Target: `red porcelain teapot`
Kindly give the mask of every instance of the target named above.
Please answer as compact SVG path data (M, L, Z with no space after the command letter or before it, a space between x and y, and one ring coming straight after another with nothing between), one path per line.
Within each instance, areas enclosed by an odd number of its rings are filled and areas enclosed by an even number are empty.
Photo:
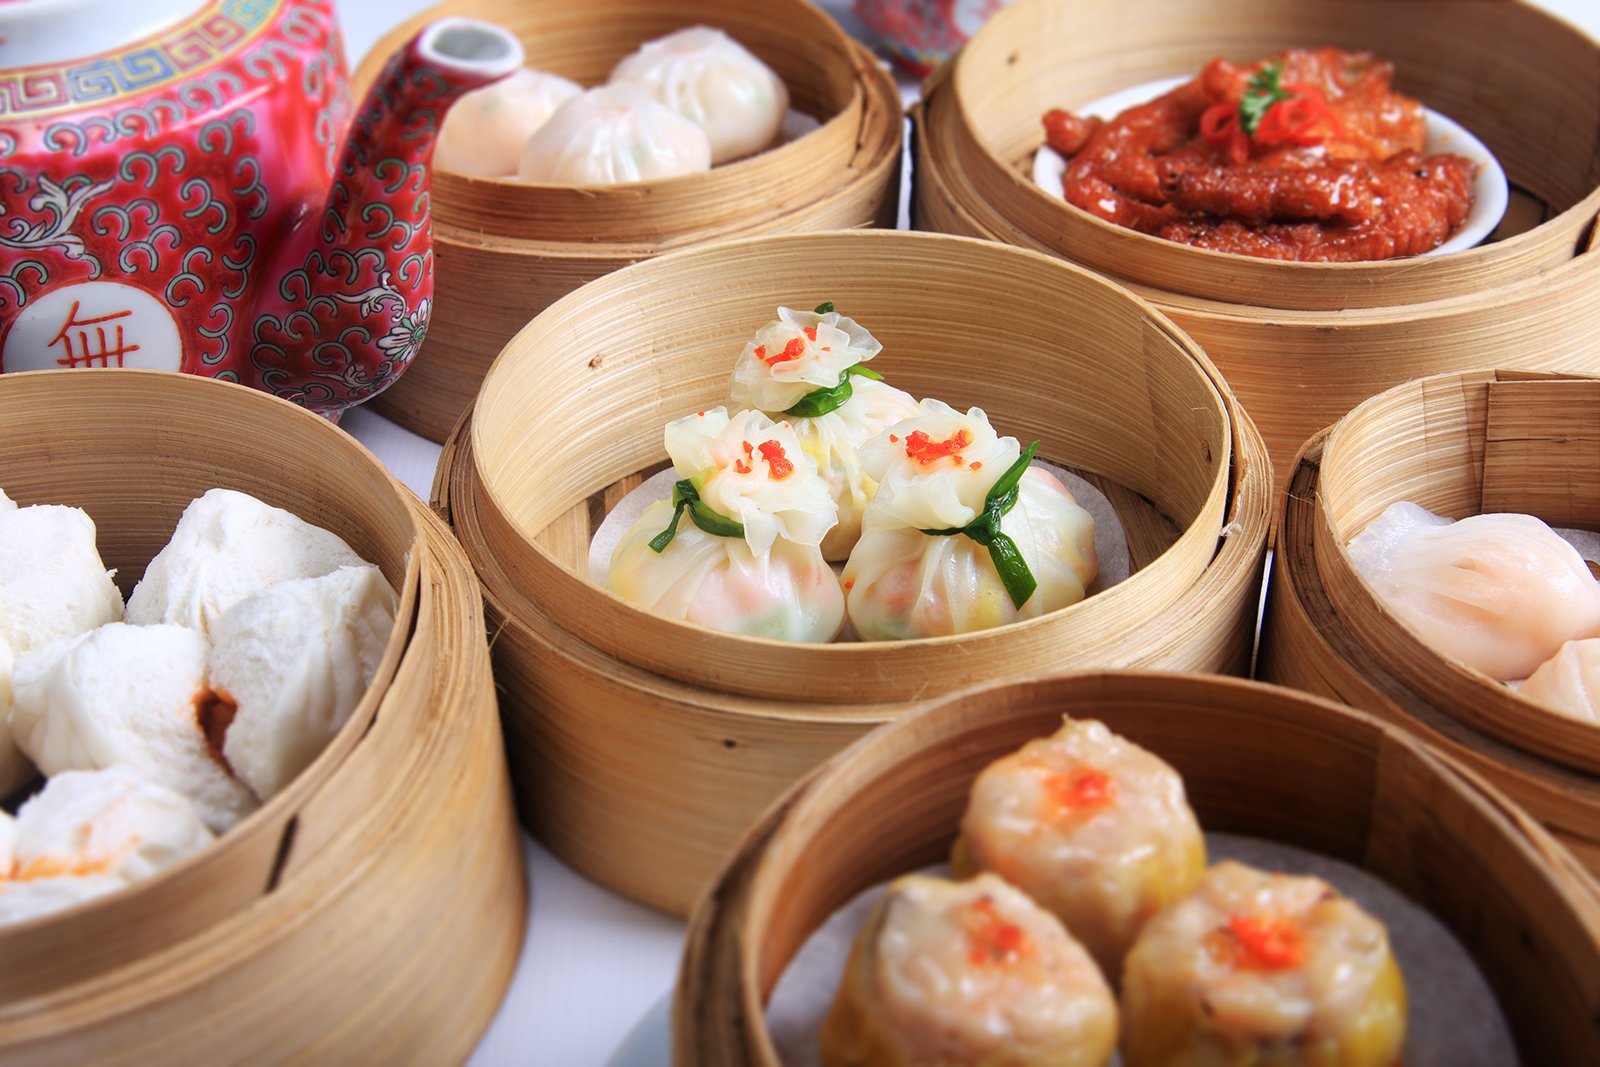
M433 23L392 59L345 130L350 112L348 78L330 0L0 0L0 372L63 367L148 367L208 375L262 388L330 417L380 392L409 365L426 331L433 288L428 165L438 124L452 100L521 66L522 47L502 29L460 18Z

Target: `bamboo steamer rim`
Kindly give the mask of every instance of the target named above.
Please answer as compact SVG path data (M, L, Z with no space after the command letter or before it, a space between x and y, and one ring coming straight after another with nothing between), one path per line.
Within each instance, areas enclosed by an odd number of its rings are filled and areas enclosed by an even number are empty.
M1231 678L1142 672L1092 672L997 683L962 691L867 736L802 779L753 823L697 906L690 925L673 1006L674 1063L714 1065L756 1064L777 1067L780 1061L765 1022L766 999L807 934L856 892L874 883L881 872L851 872L843 881L812 863L813 840L818 831L846 817L856 797L882 792L881 781L941 743L954 743L1006 714L1006 702L1025 704L1029 719L1038 718L1036 693L1061 693L1075 710L1087 702L1072 695L1078 688L1108 701L1148 706L1206 704L1235 711L1250 706L1252 716L1275 721L1275 729L1309 733L1308 713L1319 723L1338 723L1341 745L1361 745L1379 779L1405 763L1416 769L1399 784L1416 788L1417 773L1465 805L1481 832L1490 833L1526 875L1534 871L1584 937L1576 947L1593 973L1600 964L1600 903L1591 881L1547 832L1473 772L1405 733L1362 711L1284 687ZM796 916L790 888L797 883L808 913ZM1381 813L1374 809L1362 837L1369 842ZM892 812L887 816L905 825L909 816ZM886 855L879 867L906 858ZM784 918L784 928L774 934L774 919Z
M240 436L253 431L294 443L312 471L341 472L347 488L363 482L369 487L362 522L393 527L389 535L408 541L403 556L376 561L397 593L396 618L373 679L346 722L311 763L277 793L208 846L134 884L67 909L0 927L0 955L10 961L38 958L70 931L76 941L86 932L126 929L171 900L193 898L189 890L210 871L264 854L276 857L274 881L281 873L290 838L283 836L294 815L326 786L372 726L407 651L421 592L421 552L425 530L407 491L363 445L321 417L268 393L216 379L153 370L83 368L18 372L0 376L0 412L10 407L50 415L55 423L70 427L75 420L97 421L104 427L127 428L129 405L142 405L156 423L145 432L157 438L177 434L169 425L174 412L189 412L189 422ZM221 902L199 902L184 929L197 929L273 888L264 883L251 891L234 884ZM18 440L16 420L12 419L9 449L32 448L43 463L60 463L59 446ZM52 975L35 970L21 977L29 995L42 995L51 987ZM36 500L31 492L17 500L20 507L35 503L82 505L44 493ZM188 470L154 474L160 481L195 477ZM214 460L202 452L194 462L196 473ZM111 944L112 959L121 958L128 946ZM0 1002L11 991L0 971ZM100 527L96 541L103 547L109 539ZM93 960L98 951L90 948L83 957Z
M509 343L487 373L470 426L478 508L491 554L518 556L519 579L536 599L585 606L568 619L587 640L651 670L692 681L675 662L656 655L658 649L694 643L708 662L777 664L792 699L838 700L814 689L846 672L860 683L852 701L903 700L917 675L901 664L949 650L991 658L1000 653L1047 663L1051 631L1089 610L1130 612L1150 602L1150 590L1161 588L1163 568L1152 565L1086 600L1043 616L972 634L891 642L804 644L737 635L650 614L568 569L533 538L540 531L523 524L505 483L527 460L509 447L516 438L517 369L511 353L532 344L544 321L604 303L639 280L663 276L694 257L732 259L757 253L778 258L834 241L867 249L904 245L918 249L910 260L934 259L941 249L1009 260L1018 267L1061 273L1127 302L1190 356L1197 374L1209 384L1223 436L1211 457L1212 477L1197 515L1161 560L1185 561L1196 576L1214 556L1232 488L1232 421L1213 367L1159 311L1123 288L1080 267L1040 254L963 237L890 231L843 231L750 238L673 254L623 268L556 302ZM727 690L761 697L771 690L770 678L723 678ZM631 647L617 648L618 633L627 635Z
M1499 370L1440 375L1409 382L1380 394L1359 405L1329 430L1323 452L1314 545L1317 565L1331 602L1373 654L1431 701L1483 733L1591 775L1600 775L1600 724L1584 722L1545 708L1469 665L1422 641L1384 602L1368 580L1357 571L1347 544L1380 510L1373 497L1393 503L1406 488L1383 480L1388 467L1375 467L1367 457L1386 425L1410 412L1424 412L1451 394L1491 390L1499 383L1540 382L1596 385L1600 377ZM1451 428L1449 408L1441 408L1439 416L1424 415L1425 422L1441 426L1418 444L1428 452L1429 477L1413 487L1428 493L1450 493L1451 457L1472 440L1488 415L1463 399L1459 432ZM1479 501L1467 513L1481 513L1483 453L1466 456L1466 472L1478 471ZM1588 418L1582 409L1548 413L1560 426Z
M641 0L602 0L572 12L552 0L446 0L413 17L383 37L360 62L354 82L359 87L373 83L392 53L433 20L452 15L501 21L522 35L536 67L583 75L580 80L603 82L603 73L573 71L567 62L547 62L532 34L542 20L562 23L562 42L595 51L594 40L618 40L607 69L636 45L660 32L697 25L743 28L744 34L771 32L773 40L741 41L776 69L791 67L784 78L797 102L809 95L820 126L793 141L686 176L616 185L566 186L469 175L438 167L434 176L434 222L520 244L586 247L599 242L637 251L656 242L702 241L749 226L747 215L838 196L841 189L867 179L899 154L901 117L898 89L871 54L817 6L802 0L774 0L758 13L736 0L693 0L691 6L664 7ZM779 38L804 42L807 56L822 56L821 63L791 61L788 49L776 45Z
M994 212L1054 251L1166 293L1248 306L1264 298L1289 310L1341 311L1349 305L1386 300L1386 292L1447 294L1452 288L1492 293L1499 286L1551 264L1551 256L1570 257L1582 250L1581 238L1600 214L1600 185L1534 228L1488 245L1441 255L1356 263L1313 263L1271 260L1192 247L1114 225L1047 194L1000 152L974 98L992 88L1017 61L1019 48L1041 40L1082 37L1065 31L1079 8L1053 0L1019 0L996 13L931 82L925 100L948 82L948 118L933 124L938 145L948 144L947 163ZM1600 45L1555 16L1520 0L1480 6L1517 21L1519 37L1537 30L1593 48L1593 63L1600 63ZM1141 69L1134 82L1170 75L1193 75L1196 68L1153 65ZM1290 45L1273 35L1249 34L1256 55ZM1317 7L1326 8L1342 18L1348 6L1329 2ZM1062 99L1055 106L1075 105L1084 101ZM1281 8L1297 15L1308 7ZM1385 5L1383 18L1396 9ZM1214 33L1214 21L1203 25Z
M1318 523L1320 468L1329 427L1311 438L1301 449L1287 483L1288 494L1273 523L1274 562L1261 637L1257 678L1359 707L1408 732L1493 782L1524 810L1548 827L1582 861L1600 873L1600 779L1531 753L1480 731L1423 696L1370 655L1332 604L1319 576L1315 531ZM1600 881L1591 886L1600 899Z

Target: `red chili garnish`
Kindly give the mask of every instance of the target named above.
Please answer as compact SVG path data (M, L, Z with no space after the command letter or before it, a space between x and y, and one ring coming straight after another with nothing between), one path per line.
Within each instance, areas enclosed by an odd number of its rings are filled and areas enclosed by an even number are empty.
M1028 937L1020 927L1003 919L996 911L992 899L986 895L979 899L964 918L963 925L969 940L971 962L975 965L1006 962L1024 955L1029 949Z
M1255 143L1263 146L1284 143L1306 146L1322 143L1329 134L1336 135L1342 131L1342 125L1321 93L1313 87L1305 84L1292 84L1283 88L1292 95L1273 104L1262 117L1254 136ZM1326 127L1325 132L1316 132L1319 127Z
M743 460L736 460L733 466L733 470L739 474L747 474L751 473L752 467Z
M889 439L891 443L898 443L900 439L897 435L889 434Z
M1245 163L1249 159L1250 138L1241 125L1237 106L1224 102L1210 106L1202 114L1200 122L1200 133L1208 143L1221 147L1227 160L1235 165Z
M936 442L931 440L926 432L920 430L912 432L906 439L906 455L925 467L945 458L953 458L958 465L962 462L960 451L972 443L971 433L965 428L961 428L951 437L943 441Z
M969 469L975 472L981 470L983 466L982 461L974 461L969 465Z
M1095 768L1079 767L1069 773L1053 774L1045 778L1045 787L1061 807L1081 811L1102 807L1114 800L1116 792L1114 780L1107 774Z
M804 327L802 331L809 340L813 342L817 341L817 328L814 326L807 326L809 327Z
M1301 929L1288 919L1279 915L1230 915L1226 929L1242 951L1230 961L1238 969L1276 971L1301 967L1304 959L1304 935Z
M843 589L847 592L853 589L855 583L855 579L848 579L843 582Z
M748 440L742 442L742 447L746 456L753 456L754 452L753 447Z
M794 469L793 463L788 459L781 444L775 440L769 440L759 444L759 450L768 463L770 477L775 480L781 480L793 473Z
M769 366L773 366L799 358L805 352L805 342L802 338L796 337L791 339L779 354L768 356L766 346L758 346L754 353L762 361Z

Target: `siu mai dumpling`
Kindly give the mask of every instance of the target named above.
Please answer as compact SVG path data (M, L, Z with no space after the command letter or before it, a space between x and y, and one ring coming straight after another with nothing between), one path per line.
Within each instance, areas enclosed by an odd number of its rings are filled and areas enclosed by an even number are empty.
M1552 658L1539 666L1517 690L1519 696L1566 716L1584 722L1600 725L1600 637L1566 642Z
M1092 517L1051 473L1030 465L1033 449L1024 454L1015 438L998 436L981 408L961 413L936 400L922 399L917 417L897 424L861 449L863 468L879 487L862 516L862 533L843 571L849 618L863 640L939 637L976 631L1045 614L1082 600L1098 569Z
M129 597L126 619L135 624L173 623L207 634L217 617L235 602L280 581L325 575L341 567L365 563L339 536L242 492L213 488L187 505L168 543L148 565L143 578Z
M644 86L626 83L593 88L564 102L524 146L517 174L520 180L532 183L574 186L608 185L665 179L705 171L711 166L711 147L701 128L655 99Z
M898 879L874 908L857 936L821 1036L822 1063L827 1067L941 1065L945 1067L1099 1067L1109 1060L1116 1042L1118 1012L1106 982L1087 953L1054 916L996 876L986 874L962 883L913 874Z
M1320 879L1262 872L1232 861L1214 866L1191 895L1155 916L1145 927L1127 958L1122 983L1122 1053L1125 1067L1208 1067L1219 1064L1258 1064L1276 1067L1394 1067L1401 1053L1406 1029L1406 993L1384 926Z
M607 80L613 84L628 82L645 86L654 98L706 132L714 165L759 152L774 141L783 123L789 106L789 93L783 81L760 59L720 29L700 26L681 30L648 42L618 63Z
M729 400L732 409L752 408L787 422L827 483L838 510L838 521L820 545L826 560L846 560L859 537L862 513L876 492L877 482L864 471L859 450L892 425L916 416L919 410L914 397L885 383L864 366L882 347L864 327L825 304L811 312L779 307L777 319L764 325L746 345L735 365Z
M207 642L197 631L170 624L143 626L113 623L79 637L62 639L19 657L13 679L12 729L21 748L45 774L53 777L65 771L101 769L121 764L188 797L212 831L222 832L259 806L252 792L229 772L209 733L215 702L205 680Z
M989 765L973 783L952 862L957 876L973 870L994 871L1059 917L1115 984L1127 950L1149 917L1189 893L1205 873L1205 843L1177 772L1155 755L1115 734L1099 722L1067 720L1057 734L1028 742L1020 750Z
M210 689L223 709L221 753L229 768L265 802L310 764L349 717L375 675L394 622L397 598L377 567L346 567L325 576L279 583L232 606L214 624L207 671Z
M516 175L524 146L563 103L583 92L581 85L557 75L524 67L504 79L463 95L450 107L441 126L435 146L434 165L469 175L488 177L510 177Z
M827 485L787 424L774 423L758 411L745 411L731 417L720 406L673 422L665 428L665 446L679 477L672 499L652 504L626 533L613 554L605 587L649 612L730 632L793 641L829 641L841 628L845 604L838 580L818 547L835 522L837 510Z
M1525 678L1569 641L1600 636L1600 587L1577 551L1537 517L1517 514L1487 514L1451 521L1405 501L1392 505L1349 543L1350 559L1389 610L1424 641L1444 654L1501 681Z

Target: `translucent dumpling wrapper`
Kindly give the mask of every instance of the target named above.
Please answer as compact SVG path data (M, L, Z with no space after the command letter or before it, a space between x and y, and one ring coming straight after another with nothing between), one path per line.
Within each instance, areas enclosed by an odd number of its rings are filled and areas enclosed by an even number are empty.
M515 177L525 144L564 102L584 92L579 84L557 75L524 67L504 79L461 96L447 112L435 144L434 165L465 174L483 177Z
M223 737L222 754L231 770L263 801L269 799L313 761L348 718L372 681L395 621L396 594L376 566L347 567L321 577L280 583L236 604L221 616L213 628L207 676L217 701L232 707Z
M859 449L890 426L917 415L917 403L908 393L852 370L874 357L882 347L864 327L834 311L819 313L779 307L777 319L763 326L745 347L735 365L729 404L734 408L753 408L789 422L804 451L813 459L838 509L838 522L822 541L823 556L829 560L845 560L859 537L862 512L875 494L878 483L865 472ZM841 403L817 403L820 395L840 391L842 382L851 395ZM789 409L806 402L830 409L816 415L791 413Z
M859 931L820 1038L822 1062L830 1067L859 1064L892 1067L926 1064L1099 1067L1108 1061L1116 1045L1118 1012L1107 984L1088 954L1053 915L998 877L988 873L962 883L924 875L907 875L893 882Z
M565 102L525 144L517 173L518 179L534 183L577 186L607 185L666 179L704 171L711 167L711 147L702 129L655 99L644 86L624 83L591 89Z
M129 599L126 619L135 624L173 623L207 634L218 616L236 602L277 582L326 574L341 567L365 563L339 536L242 492L214 488L188 504L167 544L153 559Z
M775 141L789 108L788 88L772 69L722 30L702 26L684 29L649 42L623 60L611 71L610 84L629 82L644 85L656 99L702 129L708 138L713 165L759 152Z
M1516 691L1520 696L1578 721L1600 725L1600 637L1566 642L1552 658L1539 666Z
M1030 741L1019 750L990 764L974 781L951 862L956 875L982 870L995 872L1055 914L1084 945L1113 983L1117 981L1125 954L1146 921L1164 907L1188 894L1205 873L1207 850L1178 773L1157 756L1113 733L1100 722L1068 720L1055 735Z
M683 484L687 482L698 500L693 505L661 500L647 508L614 551L605 587L647 611L729 632L794 641L828 641L839 631L844 615L843 591L818 547L837 517L827 486L789 428L753 410L729 417L724 408L714 408L670 423L665 430L666 449ZM675 531L659 552L651 547L671 526ZM701 528L700 521L729 530L727 535Z
M849 617L858 634L866 640L924 638L972 632L1044 614L1080 601L1098 571L1091 516L1052 474L1032 465L1022 473L1013 506L1000 518L999 531L1011 540L1037 585L1019 607L997 567L991 549L964 533L936 534L924 531L964 530L985 512L990 491L1022 454L1016 438L998 437L981 408L960 413L937 400L923 398L916 418L897 424L861 449L864 470L880 484L862 519L862 532L843 573Z
M35 772L18 748L7 724L10 704L10 675L16 656L57 639L80 634L123 617L123 600L97 550L95 524L82 509L48 505L20 508L0 492L0 620L0 797L10 793L33 777Z
M1407 1017L1405 986L1383 925L1321 879L1262 872L1232 861L1214 866L1191 895L1158 914L1144 928L1126 960L1122 981L1123 1060L1126 1067L1169 1067L1176 1064L1267 1063L1292 1067L1337 1064L1341 1067L1393 1067L1403 1048Z
M19 745L45 775L54 776L69 770L95 770L121 764L188 797L212 831L225 831L259 805L251 791L228 771L207 732L215 701L206 683L207 641L198 631L170 624L142 626L114 622L80 637L62 639L19 657L13 680L12 727Z
M1429 645L1474 669L1502 681L1526 677L1568 641L1600 636L1600 587L1577 551L1539 518L1518 514L1485 514L1452 522L1409 502L1392 505L1348 544L1351 561L1391 612Z

